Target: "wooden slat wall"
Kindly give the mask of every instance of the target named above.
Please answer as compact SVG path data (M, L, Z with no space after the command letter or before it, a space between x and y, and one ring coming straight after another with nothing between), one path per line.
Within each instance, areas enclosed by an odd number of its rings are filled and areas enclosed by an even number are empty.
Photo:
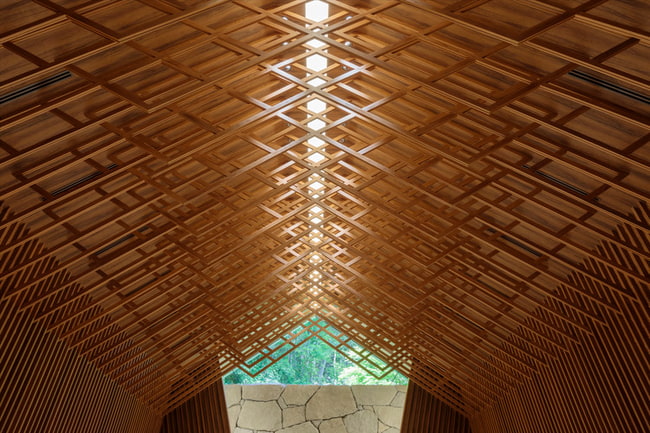
M28 314L19 312L16 303L3 299L0 304L0 431L8 433L56 433L60 432L71 433L158 433L162 417L137 400L111 381L91 364L78 356L75 350L70 350L51 333L45 331L41 325L32 321Z
M522 385L541 378L556 361L622 319L631 298L625 287L648 287L647 253L629 260L647 244L647 217L629 210L648 201L650 154L648 58L650 47L644 0L458 0L332 1L327 30L303 17L304 2L264 0L14 1L0 4L0 98L10 101L0 105L0 200L13 211L0 220L0 300L6 296L128 392L157 411L166 414L215 382L229 369L263 353L261 362L274 363L283 349L274 342L315 315L337 329L336 345L349 338L411 377L442 401L474 419ZM318 52L329 59L323 85L312 87L306 59L312 38L325 45ZM324 139L322 163L310 163L310 138ZM611 278L600 270L613 254L622 258ZM613 238L611 233L621 222L643 230ZM647 331L648 311L638 310L636 328ZM308 108L314 98L329 105L325 115ZM317 132L308 125L316 116L327 125ZM312 221L315 204L322 208L318 224ZM414 360L427 366L411 372ZM323 185L316 195L311 179ZM599 251L601 239L613 243Z
M401 433L469 433L471 432L468 420L462 415L451 408L416 384L415 382L411 381L408 388L407 393L401 429Z
M67 432L100 433L121 432L146 433L159 431L162 415L140 401L114 382L81 354L79 348L69 348L64 337L67 328L47 329L57 317L42 317L42 308L61 302L61 296L50 297L45 304L33 304L34 300L71 277L65 270L57 270L58 262L47 258L38 259L44 248L41 242L30 238L30 231L21 223L7 224L12 215L6 207L0 206L0 308L0 431L16 433L25 432ZM88 315L97 313L97 307L89 305L92 299L83 294L83 286L71 285L64 295L73 299L70 308L86 312L77 316L77 322L87 320ZM26 278L37 278L40 282L29 290L18 294ZM133 354L133 347L126 347L127 354Z
M161 433L230 433L227 409L226 405L223 384L221 380L214 384L166 415L163 422Z
M650 239L646 230L635 229L629 225L623 225L615 232L617 241L625 239L640 239L635 253L624 254L613 241L602 242L597 249L610 257L608 265L597 266L594 261L585 261L583 268L596 274L603 283L591 286L591 290L607 301L609 308L581 299L584 304L602 319L602 323L593 324L592 334L582 336L575 350L563 352L535 377L508 392L492 406L486 408L470 420L474 433L504 433L509 432L536 433L555 432L559 433L646 432L650 430L650 367L648 343L649 328L647 318L649 293L648 286L627 281L614 293L603 290L604 284L613 284L620 277L621 267L640 273L647 269L648 263L642 256L649 250ZM646 222L650 221L648 207L635 209L635 214ZM558 292L565 294L567 288L561 287Z

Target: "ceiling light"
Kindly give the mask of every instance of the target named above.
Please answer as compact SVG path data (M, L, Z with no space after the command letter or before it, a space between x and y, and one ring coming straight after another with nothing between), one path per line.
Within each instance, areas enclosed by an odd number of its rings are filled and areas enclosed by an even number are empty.
M320 22L328 18L329 16L329 6L326 2L318 0L310 1L305 4L305 17L311 21Z
M318 224L323 221L321 219L317 217L312 217L314 218L310 219L311 223L316 224Z
M310 211L312 214L316 214L317 215L322 213L323 211L323 209L318 206L315 206L311 208Z
M320 113L326 110L327 106L328 105L324 102L318 99L313 99L308 102L307 105L308 110L314 113Z

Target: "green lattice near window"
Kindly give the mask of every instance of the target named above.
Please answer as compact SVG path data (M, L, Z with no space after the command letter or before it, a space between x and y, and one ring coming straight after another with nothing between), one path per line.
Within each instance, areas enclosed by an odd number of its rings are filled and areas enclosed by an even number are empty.
M323 320L313 316L311 319L269 344L224 378L224 383L245 383L324 384L347 385L354 384L407 384L407 379L401 373Z

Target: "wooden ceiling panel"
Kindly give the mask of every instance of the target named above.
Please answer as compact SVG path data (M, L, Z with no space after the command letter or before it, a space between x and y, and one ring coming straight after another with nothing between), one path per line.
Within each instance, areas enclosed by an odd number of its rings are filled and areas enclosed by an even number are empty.
M494 403L500 393L530 379L625 306L647 297L648 219L648 77L644 63L650 40L638 17L642 3L608 0L539 2L471 1L329 1L329 18L317 23L305 17L305 1L188 1L56 2L36 0L15 3L16 26L3 28L0 139L2 297L16 303L128 391L161 413L175 408L240 364L253 373L269 366L306 338L319 337L360 363L386 361L381 370L398 369L459 411L470 415Z

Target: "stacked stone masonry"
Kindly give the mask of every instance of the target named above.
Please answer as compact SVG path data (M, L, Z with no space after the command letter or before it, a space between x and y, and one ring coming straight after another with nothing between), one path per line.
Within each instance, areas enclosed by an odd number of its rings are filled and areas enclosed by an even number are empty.
M231 429L232 433L399 433L407 386L375 385L333 386L327 385L225 385L225 392Z

